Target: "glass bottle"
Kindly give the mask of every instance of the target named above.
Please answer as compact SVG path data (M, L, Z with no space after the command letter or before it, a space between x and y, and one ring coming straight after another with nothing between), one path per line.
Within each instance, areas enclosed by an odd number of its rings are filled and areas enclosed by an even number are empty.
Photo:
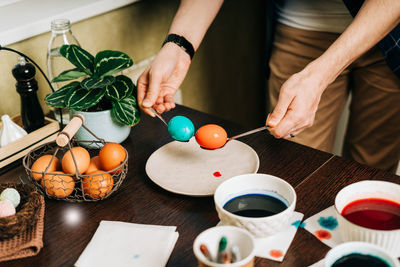
M61 56L60 51L60 47L65 44L74 44L80 46L79 42L72 33L71 28L70 21L67 19L56 19L51 22L51 37L48 45L47 56L47 68L48 76L51 82L55 76L56 77L62 72L66 70L75 68L68 60ZM63 124L68 123L69 119L69 111L65 107L62 111L63 115L62 114ZM53 83L52 81L52 87L57 90L69 82L63 82ZM55 118L60 122L59 112L53 110Z

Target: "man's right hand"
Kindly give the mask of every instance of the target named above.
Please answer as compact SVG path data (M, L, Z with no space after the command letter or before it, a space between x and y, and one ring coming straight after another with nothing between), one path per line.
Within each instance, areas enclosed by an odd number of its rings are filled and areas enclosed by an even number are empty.
M155 116L148 108L152 108L160 114L175 107L175 105L173 97L186 76L188 70L191 62L190 56L180 47L173 43L166 43L161 49L151 64L140 76L137 81L138 99L139 106L147 114L153 117Z

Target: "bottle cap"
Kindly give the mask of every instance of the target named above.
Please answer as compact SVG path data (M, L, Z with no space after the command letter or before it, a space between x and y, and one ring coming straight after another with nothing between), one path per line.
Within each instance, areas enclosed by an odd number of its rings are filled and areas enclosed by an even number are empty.
M69 31L70 29L70 21L67 19L56 19L51 22L51 30L54 32L62 32Z

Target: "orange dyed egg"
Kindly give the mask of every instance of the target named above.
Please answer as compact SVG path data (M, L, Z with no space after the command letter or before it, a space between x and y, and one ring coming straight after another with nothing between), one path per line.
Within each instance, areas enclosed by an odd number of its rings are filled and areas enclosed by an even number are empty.
M96 199L104 197L112 190L113 186L113 180L111 175L101 170L97 170L97 171L87 174L91 176L85 177L82 181L83 188L84 190L84 194Z
M227 134L225 130L225 129L218 125L212 124L208 124L201 127L197 130L195 138L198 144L202 147L208 149L216 149L221 147L224 146L227 140Z
M99 153L99 160L103 170L109 171L114 169L121 165L124 161L126 157L126 153L125 149L119 144L110 142L112 143L108 143L102 147ZM115 172L121 171L120 169Z
M81 174L85 173L88 168L90 164L90 157L89 152L85 149L81 147L73 147L72 149L67 151L64 155L62 159L62 168L65 173L72 174L76 174L76 167L77 167L78 170L80 174ZM71 150L72 152L76 162L76 166L75 165L73 158L71 154Z
M59 159L55 157L49 167L49 164L52 158L52 155L46 155L39 157L34 163L30 169L35 172L32 172L31 171L31 176L34 180L38 181L42 179L43 174L39 174L41 173L45 171L48 166L47 173L53 172L59 169L60 169L60 163ZM40 172L40 173L36 173L36 172Z
M99 159L99 156L94 156L96 157L91 158L89 166L85 173L89 173L102 169L101 166Z
M68 196L73 192L75 185L75 183L73 177L69 176L64 173L60 171L55 171L54 174L49 174L44 176L44 179L42 179L41 184L46 193L51 196L58 198L64 198Z

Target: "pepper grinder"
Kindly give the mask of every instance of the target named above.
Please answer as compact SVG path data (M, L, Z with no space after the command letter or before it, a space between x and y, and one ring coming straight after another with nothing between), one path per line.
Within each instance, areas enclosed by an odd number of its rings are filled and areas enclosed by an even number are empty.
M16 64L12 70L13 75L17 81L16 86L16 91L20 94L21 100L21 113L22 123L25 129L28 133L33 131L43 126L44 124L44 116L43 111L39 103L37 95L38 85L35 76L36 70L33 64L26 61L24 57L19 57L18 64Z

